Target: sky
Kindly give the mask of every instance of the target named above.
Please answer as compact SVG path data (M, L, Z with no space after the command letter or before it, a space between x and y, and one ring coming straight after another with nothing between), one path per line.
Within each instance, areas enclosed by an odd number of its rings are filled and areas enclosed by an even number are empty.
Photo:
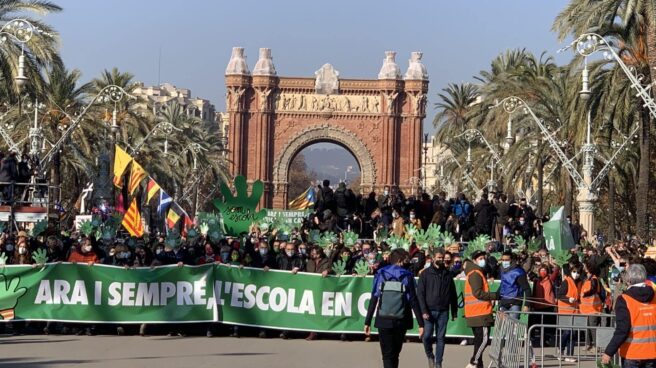
M289 0L261 1L243 0L221 1L117 0L107 1L53 0L65 10L44 17L61 35L61 52L68 69L78 68L83 74L83 81L91 80L104 70L115 67L135 75L135 80L151 85L168 82L180 87L191 89L193 96L209 99L220 112L225 108L224 72L233 46L244 46L250 70L254 68L260 46L271 48L276 69L279 76L310 76L325 63L331 63L343 78L376 78L387 50L397 51L397 62L404 74L411 51L421 51L430 76L428 116L423 126L431 132L437 93L449 83L473 81L472 77L488 67L494 57L508 48L525 48L538 54L545 50L554 55L562 45L550 30L555 17L566 4L566 0L459 0L405 1L369 0L295 1ZM564 62L572 55L559 55L556 60Z

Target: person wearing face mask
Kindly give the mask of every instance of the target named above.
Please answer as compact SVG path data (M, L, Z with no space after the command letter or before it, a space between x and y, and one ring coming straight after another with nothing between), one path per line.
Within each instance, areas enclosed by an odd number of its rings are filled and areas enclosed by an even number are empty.
M603 312L603 304L601 296L602 288L601 284L598 278L599 274L599 269L593 261L590 260L584 264L584 271L586 274L586 278L581 287L580 302L580 313L588 316L588 326L598 326L602 323L599 315ZM588 344L586 350L591 352L595 350L595 334L592 333L592 329L586 331L587 336L586 340Z
M315 273L320 274L325 278L331 271L331 267L332 267L330 259L325 254L323 249L319 246L314 246L310 252L310 258L306 265L306 272L311 273ZM311 332L306 338L306 340L311 341L317 339L317 332ZM345 340L345 336L342 336L342 340Z
M398 209L394 209L392 213L393 220L392 222L391 229L391 233L401 238L405 237L405 222Z
M474 336L474 350L470 362L466 368L483 368L483 353L487 345L490 327L494 322L492 301L500 299L498 293L490 291L486 276L485 277L486 253L480 250L473 253L471 261L467 260L464 265L466 276L464 295L464 313L468 327L472 328Z
M277 258L277 269L281 270L290 271L294 274L305 269L302 260L298 254L295 245L292 243L282 242L280 246L281 252Z
M558 315L573 315L579 313L579 304L581 281L580 283L581 271L581 266L577 263L570 265L569 272L565 271L565 277L558 291L557 295ZM561 337L561 354L566 362L576 362L576 358L573 357L574 346L573 342L571 329L563 329Z
M86 263L92 265L98 262L98 258L97 254L93 251L93 247L92 242L90 238L85 237L85 238L80 239L79 244L72 250L67 262L76 263Z
M501 285L499 291L500 296L499 311L510 312L509 316L516 319L519 319L519 313L512 312L519 312L524 304L523 310L528 312L528 307L525 303L531 295L531 290L526 273L523 268L517 264L515 255L510 251L505 251L501 257L501 264L500 271Z
M453 278L456 279L464 280L466 277L463 267L463 263L462 259L459 255L455 255L453 259L453 263L451 267L450 266L450 271Z
M421 219L417 218L416 213L413 209L409 213L409 224L413 225L417 229L422 229L422 223Z
M406 250L398 248L392 251L390 255L390 265L384 267L377 271L373 282L372 291L365 319L364 332L366 336L370 336L373 317L376 313L375 325L379 333L380 347L384 368L399 368L399 357L407 331L413 327L413 311L419 327L419 335L421 339L424 331L424 320L421 316L421 309L417 298L415 282L413 274L401 266L409 256Z
M432 258L432 263L421 273L417 286L417 295L424 322L424 334L422 340L427 358L429 368L442 368L446 330L449 319L449 310L451 314L451 321L456 320L458 307L457 294L454 280L444 262L445 252L440 248L435 251ZM433 333L435 333L436 341L436 348L434 353L432 345Z
M199 265L205 264L216 263L221 263L221 256L218 254L220 253L215 246L209 242L205 242L204 253L198 260Z
M225 264L229 264L230 262L230 254L231 250L230 246L226 245L224 245L220 247L219 257L220 259L220 263Z

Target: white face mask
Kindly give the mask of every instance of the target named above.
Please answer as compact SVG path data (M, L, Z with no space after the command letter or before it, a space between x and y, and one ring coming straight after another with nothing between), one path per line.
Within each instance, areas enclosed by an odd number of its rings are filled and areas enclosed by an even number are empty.
M426 261L425 266L424 264L424 268L429 268L431 265L431 261Z
M480 259L482 260L477 261L477 265L482 268L484 268L486 265L486 260L484 259Z
M574 280L578 279L579 275L577 272L573 272L572 271L571 276Z
M19 254L22 255L26 254L27 253L27 249L23 247L22 247L18 249Z
M84 252L90 252L92 250L92 246L88 245L82 247Z

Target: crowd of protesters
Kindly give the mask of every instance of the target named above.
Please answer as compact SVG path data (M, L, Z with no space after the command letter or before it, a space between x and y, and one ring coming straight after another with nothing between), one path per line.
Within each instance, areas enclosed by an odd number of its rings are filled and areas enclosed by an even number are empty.
M299 272L318 273L325 277L332 274L333 262L344 259L347 274L355 274L355 263L366 260L370 275L418 276L417 303L412 308L426 331L423 338L430 367L441 367L446 321L457 316L457 305L453 280L466 280L471 294L490 301L498 300L499 309L511 314L529 310L564 313L569 308L577 308L577 312L590 314L590 325L603 323L594 313L612 313L617 307L626 308L622 294L633 286L626 272L631 265L642 265L650 282L656 282L656 260L644 257L647 246L634 237L606 245L600 237L589 238L584 228L571 221L570 228L577 246L572 249L570 260L560 267L546 249L542 237L542 218L537 216L524 198L514 203L503 194L484 194L476 204L470 203L462 193L456 199L447 199L444 193L432 197L424 193L420 198L406 197L402 192L385 190L379 195L372 192L365 199L359 198L341 183L334 191L326 181L318 190L316 208L303 224L284 236L273 229L262 231L257 225L241 237L212 240L203 236L192 239L183 238L180 244L170 245L163 234L150 239L100 240L74 232L32 237L22 230L11 236L4 232L0 237L0 257L5 256L7 264L34 264L32 253L38 249L46 249L47 262L65 262L112 265L122 267L154 267L162 265L198 265L210 263ZM457 242L443 248L420 249L414 242L404 254L397 253L389 260L393 252L384 241L377 242L373 240L382 229L404 238L407 223L423 229L434 223L453 235ZM0 325L5 332L18 333L30 332L92 334L101 332L122 334L128 332L126 326L100 326L16 322ZM483 315L479 318L467 318L468 325L473 329L475 350L471 363L472 368L482 366L481 353L488 339L488 331L493 322L492 316ZM328 250L309 240L311 230L342 232L347 230L357 232L361 239L349 248L340 241ZM238 338L245 330L264 338L272 335L273 331L248 329L210 324L201 328L209 337L222 332ZM178 325L174 328L142 325L134 334L167 333L183 335L198 332L198 326ZM465 260L462 253L465 243L480 234L492 235L485 248ZM406 334L396 331L385 338L389 366L398 366L398 355L394 359L394 352L400 349L398 336ZM560 345L564 360L573 361L573 336L563 333ZM539 240L539 249L517 249L513 236ZM489 279L501 280L499 292L483 291ZM622 342L614 341L605 351L608 355L616 354ZM288 331L281 331L280 338L290 338ZM306 339L314 340L318 335L311 332ZM618 327L628 332L626 323L620 325L618 318ZM595 349L592 336L587 349ZM430 345L437 339L437 351ZM482 276L475 279L469 277L473 273Z

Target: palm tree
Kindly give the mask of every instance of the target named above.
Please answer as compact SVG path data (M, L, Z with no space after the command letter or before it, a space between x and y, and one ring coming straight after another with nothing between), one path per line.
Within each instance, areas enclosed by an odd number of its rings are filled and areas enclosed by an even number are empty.
M656 66L656 4L650 0L606 0L594 1L572 0L566 8L559 14L554 23L553 28L562 40L569 35L577 36L585 32L593 31L613 39L619 38L625 42L644 46L645 67L637 68L651 80L652 84L656 82L656 73L651 72ZM650 126L651 120L647 111L642 111L640 115L639 144L641 152L636 193L636 233L644 239L647 235L647 227L649 195L650 143ZM642 102L635 100L641 106Z
M18 103L20 92L14 82L14 78L17 74L19 56L24 53L25 57L26 75L30 82L28 88L37 89L42 86L43 79L40 74L41 69L56 64L62 64L57 49L58 45L57 34L50 26L29 16L34 13L42 16L54 12L60 12L62 8L48 1L36 0L32 1L9 0L0 2L0 24L4 25L13 19L20 18L25 19L43 33L35 32L29 41L23 44L12 37L8 37L0 49L0 78L5 82L0 84L0 97L12 104Z

